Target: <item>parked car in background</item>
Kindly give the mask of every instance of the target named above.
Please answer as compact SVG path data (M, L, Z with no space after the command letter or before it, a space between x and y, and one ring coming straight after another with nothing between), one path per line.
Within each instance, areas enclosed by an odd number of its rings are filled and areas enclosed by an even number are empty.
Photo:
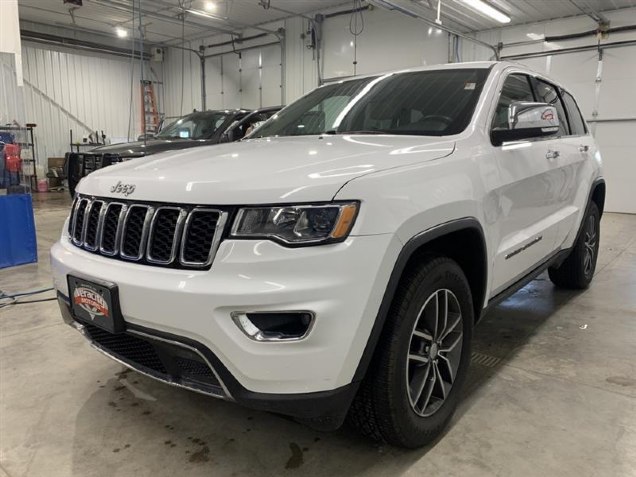
M216 110L195 112L178 119L165 127L155 136L134 142L100 146L86 152L70 152L66 154L65 168L71 196L74 196L76 186L82 178L94 171L113 164L161 152L235 141L239 140L281 109L280 105L252 110L241 109L233 110Z

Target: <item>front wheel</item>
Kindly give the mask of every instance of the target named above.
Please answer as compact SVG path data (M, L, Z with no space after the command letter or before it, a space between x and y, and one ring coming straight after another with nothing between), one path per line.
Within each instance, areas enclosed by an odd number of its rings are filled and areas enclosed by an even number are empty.
M452 416L459 401L461 388L466 376L470 357L470 346L474 316L470 288L462 269L452 260L445 257L428 257L418 266L412 268L403 279L394 301L370 368L349 412L349 422L369 437L401 447L414 448L427 444L440 435Z
M551 281L558 287L569 289L583 289L587 288L592 280L595 271L599 247L600 223L600 213L597 205L593 202L591 202L582 223L582 229L577 240L568 256L562 264L557 268L550 268L548 271Z

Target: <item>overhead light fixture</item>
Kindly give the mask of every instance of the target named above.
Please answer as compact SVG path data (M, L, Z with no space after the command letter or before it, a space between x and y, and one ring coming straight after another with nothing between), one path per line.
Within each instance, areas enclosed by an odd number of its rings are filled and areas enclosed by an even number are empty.
M212 12L216 11L217 7L217 6L214 2L208 1L204 3L204 9L207 11Z
M117 26L115 30L117 35L120 38L124 38L128 36L128 31L122 28L118 27Z
M538 41L540 40L544 40L545 36L543 34L531 33L527 33L527 35L526 36L532 40Z
M477 11L501 23L509 23L511 20L511 18L488 4L481 0L460 0L460 2Z
M212 19L217 20L223 20L218 17L210 13L198 10L192 9L186 9L185 11L189 13L195 14L195 15Z

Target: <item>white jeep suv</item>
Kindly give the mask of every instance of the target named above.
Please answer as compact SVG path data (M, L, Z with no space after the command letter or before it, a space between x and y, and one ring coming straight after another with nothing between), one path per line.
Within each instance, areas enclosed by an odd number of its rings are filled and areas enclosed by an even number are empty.
M282 110L243 142L162 153L100 170L82 180L61 239L51 250L54 279L64 320L84 334L96 349L127 366L162 381L259 409L288 415L321 429L336 429L347 418L366 434L398 446L415 447L429 442L442 431L456 408L469 363L473 326L489 309L546 269L557 287L586 288L593 277L599 244L599 222L605 195L600 155L572 95L554 81L512 63L483 62L436 66L345 80L321 86Z

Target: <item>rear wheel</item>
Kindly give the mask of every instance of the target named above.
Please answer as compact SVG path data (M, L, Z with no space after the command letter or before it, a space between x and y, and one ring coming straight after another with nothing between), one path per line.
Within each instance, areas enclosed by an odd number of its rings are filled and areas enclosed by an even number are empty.
M369 437L398 446L413 448L427 444L441 433L451 418L459 401L461 388L466 375L470 357L470 344L474 319L470 289L462 270L454 261L444 257L428 257L418 266L407 273L396 296L371 366L349 413L349 422Z
M571 252L562 264L557 268L550 268L548 272L551 280L558 287L570 289L583 289L587 288L592 280L596 266L599 246L600 218L600 213L596 204L592 201L583 220L581 232Z

